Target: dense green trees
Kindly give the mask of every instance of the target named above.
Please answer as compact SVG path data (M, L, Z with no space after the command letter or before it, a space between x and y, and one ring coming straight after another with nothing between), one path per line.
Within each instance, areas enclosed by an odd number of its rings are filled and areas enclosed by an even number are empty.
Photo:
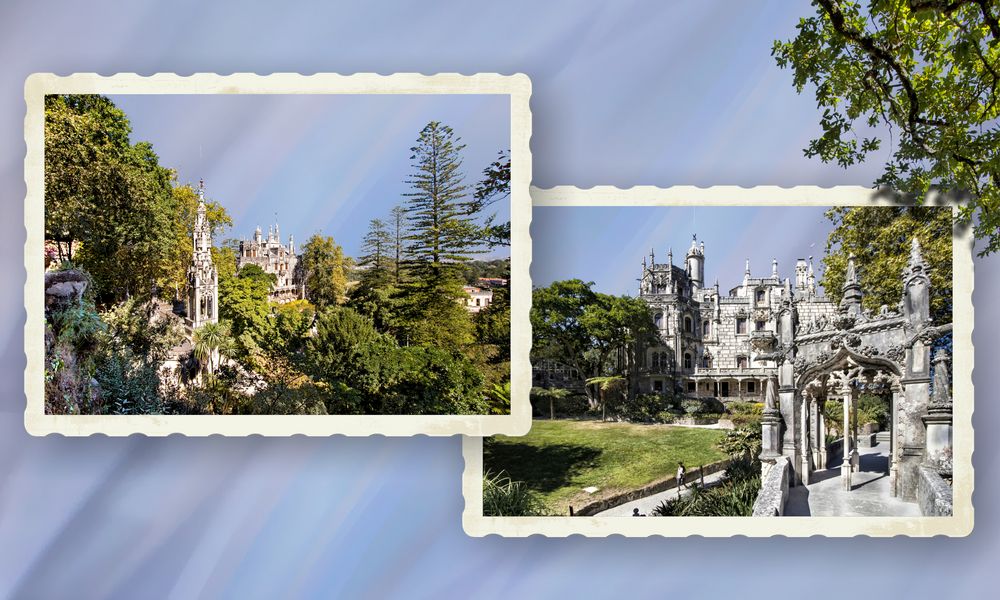
M318 307L335 306L343 300L347 286L347 270L350 265L349 259L345 257L342 247L336 243L332 237L313 234L302 248L302 265L305 275L305 283L307 299Z
M931 289L931 315L938 324L951 322L953 278L952 261L952 210L948 208L922 207L842 207L829 210L826 215L835 225L828 237L822 282L828 296L839 299L844 281L848 256L854 253L862 288L865 293L862 303L867 310L877 312L883 304L894 310L902 297L903 280L902 275L908 262L912 240L915 236L921 244L922 255L930 267Z
M960 210L962 221L975 223L976 237L984 242L980 255L990 254L1000 249L1000 29L997 3L978 0L893 0L861 3L842 0L815 0L816 13L801 20L794 40L774 42L773 53L779 66L792 68L797 92L812 87L821 112L822 135L810 142L805 155L846 166L861 162L883 146L877 127L888 129L892 153L878 182L922 198L931 186L945 190L958 189L973 193L972 201Z
M463 307L466 266L477 252L487 247L482 209L503 193L504 173L494 171L473 196L462 181L460 141L448 127L435 121L424 127L413 149L412 189L386 219L374 218L364 242L356 280L351 278L353 263L331 236L314 235L301 247L307 299L277 304L270 299L277 278L255 265L238 266L231 244L210 249L218 273L219 321L186 332L174 311L185 296L199 196L194 187L179 184L173 172L162 166L149 143L132 143L129 119L107 99L99 96L53 96L46 99L46 239L54 243L66 277L88 284L88 296L74 305L51 308L46 313L46 409L51 413L368 414L500 414L509 412L510 305L506 289L496 289L493 304L474 317ZM233 224L223 205L207 199L207 219L215 237ZM498 260L476 271L509 279L509 261ZM169 358L180 372L179 383L160 370Z
M637 298L619 297L597 293L592 290L593 283L586 283L580 280L564 280L534 290L531 317L533 336L533 359L551 359L572 367L594 383L587 386L587 393L594 407L599 406L598 387L607 377L620 377L627 385L625 390L630 396L638 392L638 369L641 353L656 340L657 333L652 315L647 305Z

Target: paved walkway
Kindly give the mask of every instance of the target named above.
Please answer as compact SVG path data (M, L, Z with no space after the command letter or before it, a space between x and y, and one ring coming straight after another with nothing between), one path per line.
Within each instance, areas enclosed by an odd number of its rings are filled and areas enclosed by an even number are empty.
M677 489L673 488L668 490L614 507L594 515L605 517L632 517L634 508L638 508L641 515L649 516L655 508L665 500L677 498ZM724 474L724 470L705 476L705 486L709 487L721 480ZM688 495L693 485L690 481L682 491L682 495Z
M813 473L811 477L812 482L807 486L798 486L790 488L784 515L789 516L920 516L918 504L904 501L890 495L888 469L889 443L882 443L872 448L859 448L859 471L852 475L852 491L843 491L840 476L840 457L830 456L828 464L831 468Z

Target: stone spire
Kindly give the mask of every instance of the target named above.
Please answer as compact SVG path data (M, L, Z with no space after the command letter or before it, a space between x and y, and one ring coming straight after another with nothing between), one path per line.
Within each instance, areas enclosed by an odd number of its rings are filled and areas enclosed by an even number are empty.
M778 275L778 262L775 257L772 260L772 277L777 279Z
M813 257L809 255L809 259L807 275L807 288L810 295L815 295L816 293L815 276L813 266Z
M843 297L840 305L841 311L851 315L858 315L862 312L861 304L863 296L855 264L855 256L852 252L848 258L844 284L842 289L843 293Z
M650 256L651 263L654 267L655 265L655 249L651 247Z
M668 266L672 266L673 264L673 260L672 247L668 247Z
M745 268L745 278L749 278L751 273L750 268L750 259L746 257Z

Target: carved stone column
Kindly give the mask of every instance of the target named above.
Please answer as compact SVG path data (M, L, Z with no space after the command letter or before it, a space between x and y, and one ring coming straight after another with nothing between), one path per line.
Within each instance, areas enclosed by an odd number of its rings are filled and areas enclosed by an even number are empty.
M841 476L843 489L849 492L852 488L852 463L853 445L851 442L850 414L852 393L848 383L844 381L839 391L841 395L843 403L843 453L843 458L841 466Z
M859 401L859 393L858 389L852 387L850 395L851 403L851 429L852 444L851 463L853 471L859 471L860 462L858 449L859 445L859 427L857 414Z
M761 421L762 433L762 451L759 458L762 464L762 476L766 477L768 471L782 455L781 436L780 430L781 424L780 413L776 405L775 379L771 377L768 381L765 397L765 405Z
M933 395L927 411L923 418L926 429L926 452L924 464L941 471L951 472L953 459L952 454L952 400L949 389L950 385L948 374L948 353L942 349L937 352L934 361L934 384Z
M799 476L802 484L809 485L812 464L810 444L810 405L812 397L808 387L802 392L801 407L801 425L800 429L801 449L801 463Z
M903 388L898 378L894 378L891 385L892 399L890 433L890 456L889 473L891 494L894 498L899 495L899 475L898 408L904 398L903 393Z

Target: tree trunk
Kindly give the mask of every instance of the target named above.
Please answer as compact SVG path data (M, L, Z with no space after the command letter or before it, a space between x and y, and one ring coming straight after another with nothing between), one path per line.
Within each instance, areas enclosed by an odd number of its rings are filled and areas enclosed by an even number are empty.
M550 396L550 420L554 420L555 416L554 411L554 398Z

